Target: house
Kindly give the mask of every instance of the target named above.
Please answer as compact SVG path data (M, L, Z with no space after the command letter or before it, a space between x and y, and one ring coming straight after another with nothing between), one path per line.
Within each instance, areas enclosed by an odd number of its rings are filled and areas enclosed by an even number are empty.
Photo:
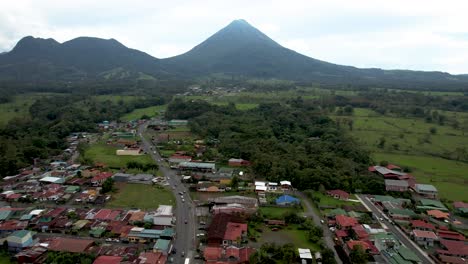
M461 233L451 231L443 230L438 230L437 233L440 239L450 240L461 241L465 241L465 239L464 235L460 234Z
M256 181L254 182L255 186L255 192L266 192L267 190L267 183L262 181Z
M143 222L146 214L146 212L142 211L135 211L133 212L132 212L130 217L128 221L130 224L134 224L139 222Z
M440 249L436 250L437 254L439 255L458 257L464 258L468 258L468 245L463 241L456 241L450 240L440 239L440 244L443 249Z
M177 165L183 162L189 162L193 159L191 158L193 157L184 155L179 155L173 154L169 159L169 163L172 165Z
M439 210L431 210L427 211L427 213L430 217L441 220L445 220L449 219L449 213L446 213Z
M188 124L188 120L182 120L175 119L168 121L168 125L171 126L184 126Z
M388 215L393 219L400 222L404 221L408 221L410 220L417 215L415 212L409 209L400 209L396 208L394 209L389 209L388 211Z
M169 205L160 205L156 211L153 216L153 224L159 226L172 226L173 220L173 207Z
M282 189L286 191L286 190L290 190L292 189L292 185L290 181L280 181L280 185Z
M25 248L30 246L33 245L35 232L30 231L26 230L20 230L14 232L6 238L6 240L8 245L8 249L9 251L18 252Z
M114 174L111 172L103 172L93 177L90 182L91 182L91 184L95 186L99 186L103 184L106 179L111 178Z
M437 198L438 194L437 188L432 185L426 184L415 184L414 191L420 195L424 197L430 198L433 199Z
M432 231L428 231L418 230L416 229L412 231L411 235L416 243L421 246L426 246L424 247L430 246L434 246L434 242L438 240L438 239L437 235L433 232Z
M46 257L47 248L40 246L29 248L21 251L15 255L15 259L16 259L18 264L37 263L43 263Z
M288 195L283 195L279 197L275 201L277 205L288 206L300 204L300 200L292 196Z
M463 202L459 201L455 202L454 201L453 206L454 208L456 213L463 215L468 215L468 203Z
M327 191L327 195L328 195L335 198L336 199L344 200L348 200L350 195L346 192L342 190L329 190L331 191Z
M238 216L229 214L216 214L213 218L211 223L208 229L207 240L207 244L210 246L216 246L236 244L241 241L236 240L240 238L240 240L247 230L247 226L242 218Z
M136 264L162 264L166 263L167 259L167 256L160 253L148 252L141 252L137 260L136 259Z
M344 247L344 248L348 255L355 247L360 246L366 253L377 254L379 253L378 249L369 241L355 240L350 240L346 242L346 247Z
M228 165L231 166L235 167L250 166L251 163L247 160L241 159L232 158L228 160Z
M165 255L168 255L171 251L172 247L171 242L171 240L163 239L158 239L153 247L153 252L159 252Z
M243 196L235 195L233 196L223 196L215 198L213 201L216 204L240 204L246 207L251 208L257 208L258 206L258 200L255 198Z
M433 231L435 230L435 226L432 224L422 220L411 220L410 223L413 229L415 229L425 231Z
M385 185L386 191L390 191L403 192L408 191L409 185L407 181L403 180L399 180L385 179Z
M204 258L207 264L219 264L223 263L236 264L244 264L249 263L250 254L251 256L255 251L255 249L248 247L243 247L229 246L224 249L218 246L209 246L205 248L203 254Z
M225 233L223 237L223 240L222 245L233 245L240 246L240 244L243 240L244 238L247 234L247 224L243 223L240 223L228 222L226 228Z
M336 221L337 227L340 229L351 229L353 226L358 225L358 220L352 217L349 217L345 215L336 215L335 219Z
M301 261L305 260L306 263L312 263L313 259L312 255L311 250L307 248L308 249L302 248L298 248L299 257L301 260Z
M117 256L99 256L94 260L93 264L120 264L123 259L123 257Z
M83 253L88 249L94 244L94 240L84 239L65 238L63 237L55 237L55 238L48 242L48 246L47 248L52 251L70 252L75 253Z
M421 211L434 210L439 210L444 212L448 212L449 211L439 200L425 199L424 198L419 200L420 206L419 204L416 208Z

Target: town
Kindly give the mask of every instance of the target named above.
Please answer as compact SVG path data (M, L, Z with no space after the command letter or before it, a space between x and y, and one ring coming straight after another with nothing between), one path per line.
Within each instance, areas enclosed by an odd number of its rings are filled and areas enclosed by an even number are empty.
M271 254L272 247L277 252L292 250L292 255L281 255L285 263L353 263L359 258L375 263L466 263L468 252L465 235L468 225L468 203L459 201L447 205L440 201L437 190L433 185L417 183L415 178L397 165L384 163L369 167L368 171L385 181L385 195L351 194L342 190L301 191L286 179L275 182L268 181L261 175L254 175L250 169L252 162L236 157L226 157L225 163L212 153L216 151L216 142L208 143L189 132L187 120L168 120L154 118L123 123L105 121L97 125L100 133L74 133L67 138L69 146L61 155L47 160L36 160L35 165L23 168L19 174L3 178L1 185L0 231L4 247L17 263L44 263L52 258L87 259L95 264L138 263L262 263L262 254ZM136 161L127 162L126 169L113 167L103 162L86 161L89 150L80 149L83 144L90 146L102 144L113 149L115 157L150 157L155 163L143 164ZM118 198L122 189L133 185L141 195L138 200L146 200L143 204L119 203L119 199L132 199L127 196ZM163 197L152 203L151 196ZM80 160L89 164L80 164Z

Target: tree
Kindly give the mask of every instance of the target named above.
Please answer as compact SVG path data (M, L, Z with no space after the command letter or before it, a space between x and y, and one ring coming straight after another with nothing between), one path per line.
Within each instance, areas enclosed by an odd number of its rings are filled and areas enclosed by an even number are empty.
M351 251L349 255L352 264L366 264L367 262L367 253L366 253L361 245L355 245Z
M437 132L437 128L435 127L431 127L429 131L430 131L431 134L436 134Z
M379 148L383 149L385 147L386 139L383 137L382 136L379 140L379 142L377 146Z
M104 182L102 186L102 192L105 193L109 192L113 190L114 180L111 178L107 178Z
M239 179L235 174L232 179L230 184L233 189L237 189L239 184Z
M348 105L344 107L343 110L346 115L352 115L354 110L352 106Z
M324 263L335 264L336 262L333 250L328 248L326 248L322 250L322 263Z

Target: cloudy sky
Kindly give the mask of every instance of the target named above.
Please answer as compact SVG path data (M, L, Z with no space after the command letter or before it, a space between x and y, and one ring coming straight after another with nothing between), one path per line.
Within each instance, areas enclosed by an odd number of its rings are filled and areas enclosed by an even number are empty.
M394 0L373 0L277 1L247 0L225 1L215 0L201 1L152 1L86 0L74 1L52 0L4 0L0 5L0 52L11 50L19 39L28 35L46 38L53 38L61 42L80 36L91 36L105 38L115 38L127 46L144 51L158 58L170 57L187 51L235 19L243 18L282 45L311 57L335 63L363 67L376 67L388 69L438 70L453 73L468 73L468 1Z

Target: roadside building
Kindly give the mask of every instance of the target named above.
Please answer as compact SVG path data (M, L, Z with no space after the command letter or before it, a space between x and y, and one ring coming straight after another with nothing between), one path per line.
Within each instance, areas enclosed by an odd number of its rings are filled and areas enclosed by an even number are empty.
M432 185L426 184L415 184L414 191L420 195L424 197L430 198L433 199L437 198L438 194L437 188Z
M409 185L407 181L403 180L397 180L385 179L385 185L386 191L388 191L403 192L408 191Z
M463 202L459 201L453 203L453 206L455 210L455 212L461 215L468 215L468 203Z
M411 227L414 229L425 231L433 231L436 229L434 225L425 221L421 220L412 220L410 223Z
M94 260L93 264L120 264L123 259L123 257L117 256L99 256Z
M448 220L449 218L449 213L443 212L439 210L431 210L427 211L427 213L429 216L439 220Z
M292 185L290 181L280 181L280 185L281 187L284 191L289 190L293 189L292 188Z
M181 170L186 171L190 171L209 172L215 172L216 170L216 165L213 163L192 162L191 162L181 162L178 167Z
M153 247L153 252L159 252L165 255L168 255L170 252L172 247L171 242L171 240L163 239L158 239Z
M353 226L358 225L358 220L352 217L349 217L345 215L336 215L335 219L336 221L337 227L344 230L351 229Z
M439 240L438 239L437 235L433 232L431 231L413 230L411 234L413 238L418 245L427 247L430 246L430 247L434 246L435 241Z
M55 237L55 238L48 242L48 246L47 248L52 251L70 252L75 253L83 253L88 249L94 244L94 240L84 239L65 238L63 237Z
M236 167L249 166L251 165L250 161L242 159L241 159L232 158L228 160L228 165L231 166Z

